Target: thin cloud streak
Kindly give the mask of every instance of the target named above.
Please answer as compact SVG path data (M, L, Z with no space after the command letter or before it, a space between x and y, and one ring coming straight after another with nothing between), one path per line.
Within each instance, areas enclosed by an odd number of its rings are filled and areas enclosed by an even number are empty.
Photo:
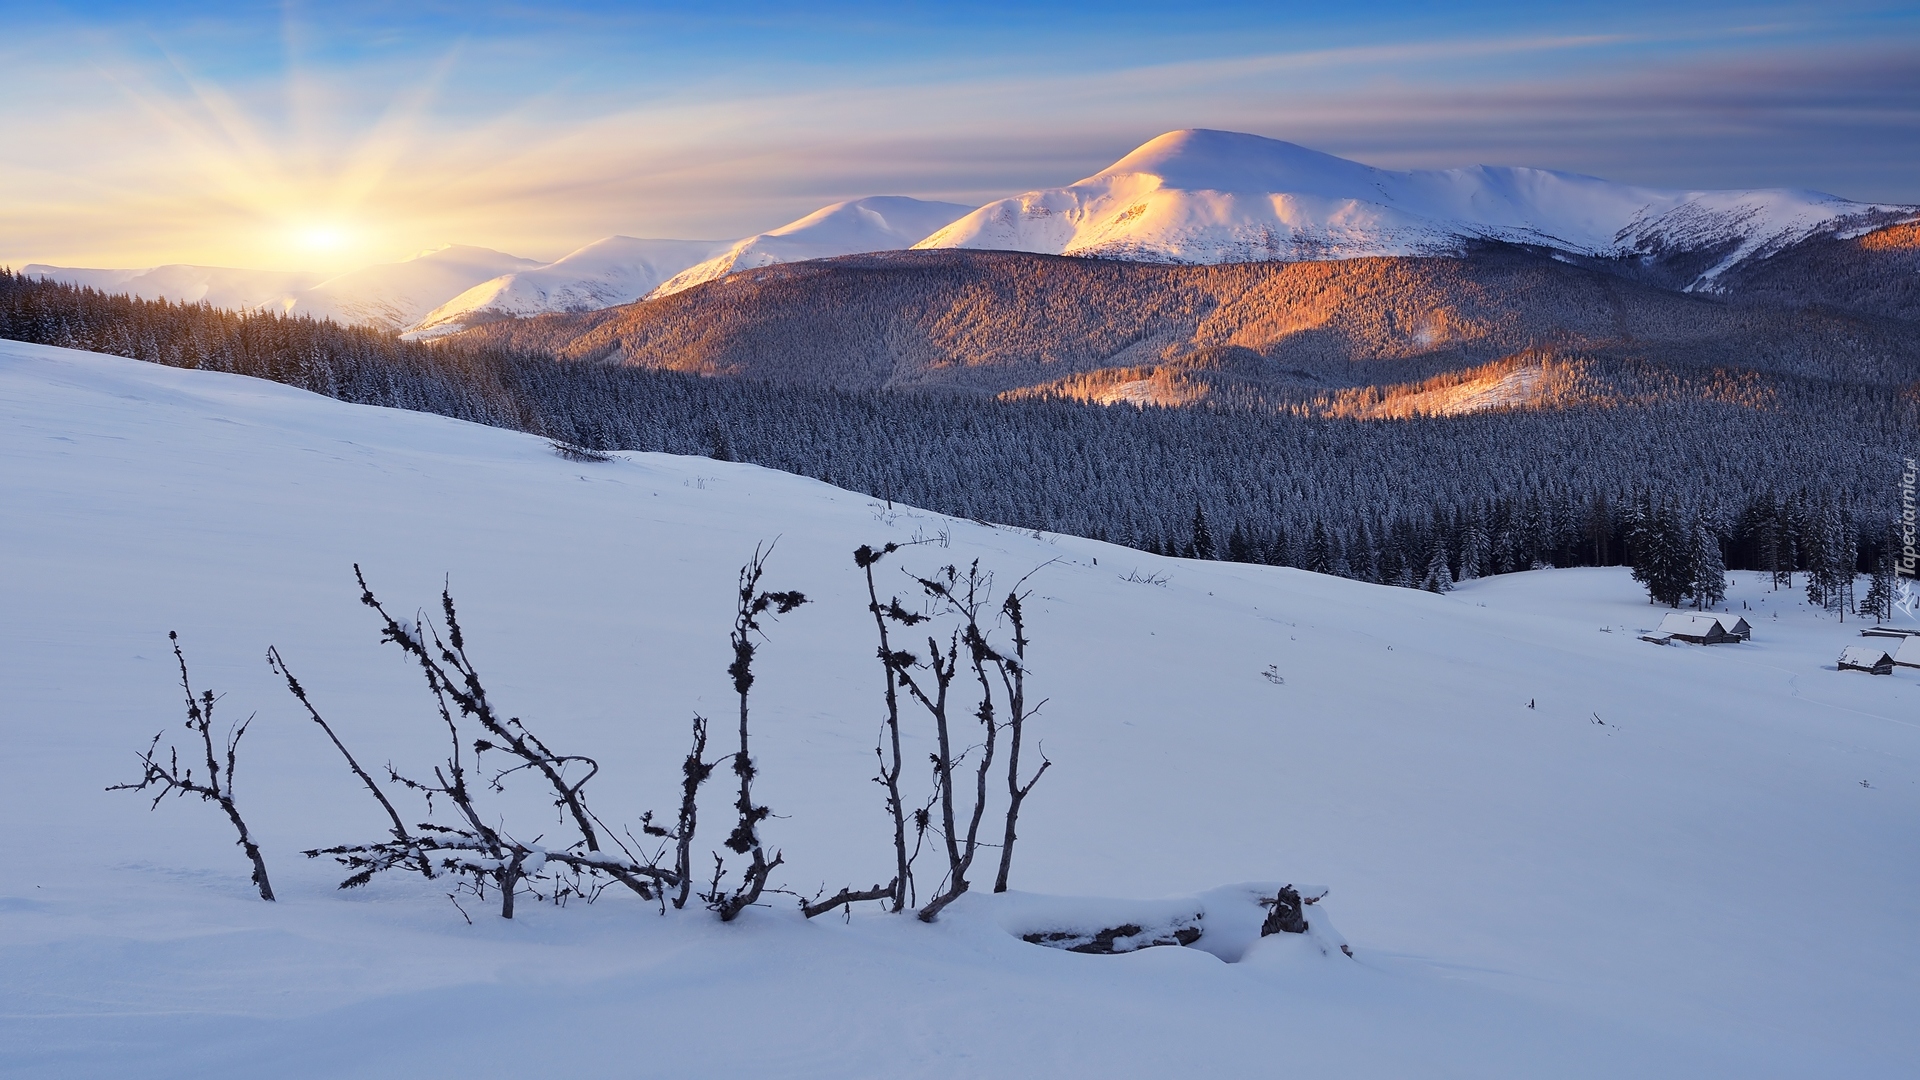
M332 255L338 265L397 257L440 242L474 242L547 259L606 234L730 237L766 229L835 199L890 192L973 203L1085 177L1164 129L1202 125L1258 132L1392 167L1527 163L1664 186L1802 186L1878 200L1920 202L1920 49L1908 42L1820 51L1735 49L1635 52L1647 39L1629 34L1538 34L1281 51L1214 61L1182 60L1088 73L889 82L815 81L804 90L681 88L652 92L644 103L592 111L560 81L489 108L475 108L463 91L486 48L448 47L427 60L347 73L315 66L297 50L278 82L223 85L180 63L168 73L128 56L96 88L40 71L73 88L70 106L39 117L8 116L0 159L0 261L215 262L284 267L319 264L323 254L290 249L286 232L303 222L351 227L360 242Z

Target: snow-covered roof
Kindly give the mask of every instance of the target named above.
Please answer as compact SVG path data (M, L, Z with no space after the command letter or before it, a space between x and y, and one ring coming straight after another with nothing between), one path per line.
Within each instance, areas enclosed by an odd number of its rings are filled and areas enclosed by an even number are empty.
M1722 627L1721 616L1709 613L1692 613L1675 611L1667 614L1663 619L1656 632L1662 634L1677 634L1687 636L1708 636L1716 629Z
M1742 617L1732 613L1717 613L1715 616L1724 630L1731 634L1748 633L1752 631L1749 623Z
M1893 657L1896 663L1904 665L1920 667L1920 635L1906 637L1899 645Z
M1849 645L1841 654L1839 660L1839 664L1865 667L1871 667L1892 659L1891 653L1884 646L1868 644Z

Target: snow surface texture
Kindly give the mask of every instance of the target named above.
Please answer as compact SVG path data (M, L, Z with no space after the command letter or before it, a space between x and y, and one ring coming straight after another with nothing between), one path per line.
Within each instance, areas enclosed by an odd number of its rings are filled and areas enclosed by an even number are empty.
M1877 677L1836 671L1833 658L1857 631L1739 573L1729 599L1755 626L1751 645L1654 647L1634 636L1660 619L1623 570L1546 571L1481 580L1442 597L1275 568L1168 560L1099 543L942 518L752 466L635 453L601 465L562 461L539 439L435 417L337 403L267 382L0 341L1 708L0 1073L9 1077L362 1077L600 1075L843 1077L1775 1077L1908 1075L1920 1052L1920 857L1920 671ZM1008 580L1031 570L1032 687L1050 698L1033 731L1055 763L1026 806L1012 896L968 895L933 925L866 912L805 922L782 899L725 927L701 911L662 918L623 894L560 910L525 902L512 923L475 909L471 926L425 881L397 877L342 894L337 867L298 858L301 847L379 836L382 817L261 660L274 643L363 762L416 766L440 753L430 699L355 598L353 561L395 611L431 605L448 579L492 697L554 745L599 757L598 808L612 822L673 805L690 714L724 715L733 575L755 543L779 535L766 583L814 599L773 626L756 664L757 793L777 812L762 831L788 858L775 883L805 891L886 877L891 855L873 768L880 686L853 546L942 533L895 557L915 570L977 557ZM1069 916L1247 908L1228 883L1280 880L1323 885L1351 961L1311 934L1258 939L1237 963L1178 946L1093 957L1023 943L1013 932ZM280 903L255 899L229 828L212 807L101 791L136 774L133 752L182 721L167 629L230 719L259 714L241 750L237 795L266 851ZM729 794L713 784L703 820L717 842ZM521 787L523 821L553 811Z
M678 273L653 291L652 297L667 296L734 272L787 262L909 248L973 209L969 206L885 195L832 204L777 229L738 241L725 251Z
M1576 174L1529 168L1480 166L1438 171L1386 171L1289 143L1241 133L1196 129L1171 132L1150 141L1099 174L1065 187L1039 190L988 204L920 242L922 248L976 248L1198 264L1252 261L1455 254L1470 240L1492 240L1537 245L1598 257L1655 255L1676 251L1725 251L1695 282L1704 288L1729 267L1823 232L1837 232L1877 216L1911 213L1917 208L1861 204L1818 192L1797 190L1683 191L1628 186Z

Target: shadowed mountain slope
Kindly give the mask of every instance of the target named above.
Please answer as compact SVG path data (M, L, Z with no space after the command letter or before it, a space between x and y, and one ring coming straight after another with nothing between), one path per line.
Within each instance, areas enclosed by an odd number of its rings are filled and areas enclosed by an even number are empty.
M1716 366L1886 385L1920 379L1920 336L1891 301L1875 312L1796 306L1769 293L1761 300L1680 293L1526 249L1490 246L1462 258L1383 257L1336 261L1175 266L1000 252L930 251L855 256L746 271L673 296L604 311L498 323L468 333L478 341L570 359L848 388L918 386L998 393L1064 386L1093 376L1136 381L1172 370L1206 385L1292 398L1304 391L1417 382L1529 351L1636 360L1694 368Z

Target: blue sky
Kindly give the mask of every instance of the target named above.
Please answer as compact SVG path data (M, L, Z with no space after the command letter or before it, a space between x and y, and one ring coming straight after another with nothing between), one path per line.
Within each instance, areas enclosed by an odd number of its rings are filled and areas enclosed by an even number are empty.
M1085 177L1162 130L1205 125L1284 138L1386 167L1531 164L1668 187L1811 186L1855 198L1920 202L1920 9L1911 5L1413 4L792 5L510 4L20 4L0 0L0 66L10 73L8 105L0 111L0 261L132 266L177 261L330 269L462 241L548 258L605 234L729 238L773 226L832 200L882 192L974 202Z

